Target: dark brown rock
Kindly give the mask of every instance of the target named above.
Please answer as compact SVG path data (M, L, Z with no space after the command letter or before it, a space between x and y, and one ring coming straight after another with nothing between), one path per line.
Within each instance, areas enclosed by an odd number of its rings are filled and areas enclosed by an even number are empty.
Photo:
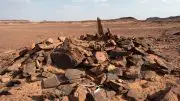
M118 80L119 79L117 75L116 74L108 73L106 75L106 82L108 82L112 80Z
M129 56L127 59L129 63L129 65L132 65L135 66L133 65L137 66L141 66L143 63L142 56L140 55L132 55L133 56Z
M80 78L84 76L85 76L85 71L83 71L76 69L67 69L65 72L65 76L69 81L70 82L74 82L79 81Z
M180 95L179 91L180 89L179 87L175 88L165 88L165 89L160 91L156 93L151 96L150 95L150 100L157 101L179 101Z
M89 48L93 49L95 51L101 51L105 50L105 42L103 41L91 41L89 44Z
M9 92L10 88L5 87L1 87L0 90L0 95L6 95L11 94Z
M118 82L116 81L118 80L114 81L116 80L112 80L104 84L105 86L106 87L111 89L115 91L120 94L122 94L127 93L128 89L128 86L125 84Z
M16 86L22 83L18 80L10 80L10 81L6 83L6 87L11 87Z
M169 92L165 94L165 96L159 101L179 101L180 100L176 94L175 95L173 91L169 91Z
M17 55L15 59L16 60L21 57L22 57L31 50L29 49L31 48L25 47L24 48L20 48L20 49L16 51L16 55Z
M126 70L125 72L124 75L125 73L124 77L131 79L135 79L140 77L141 66L131 66L127 69Z
M8 70L8 67L0 67L0 75L1 75L5 74Z
M117 67L113 65L110 64L107 68L107 71L110 73L116 74L118 76L122 76L123 74L123 68L119 67Z
M118 58L114 60L111 60L111 63L117 67L126 67L127 61L125 57L120 57L122 58Z
M158 56L151 54L147 55L149 56L144 57L145 62L144 65L146 65L142 68L147 67L148 67L148 68L153 70L157 72L157 73L164 74L168 74L172 72L174 72L172 71L176 68L170 63L169 63L163 59Z
M118 46L127 50L131 50L134 46L134 45L131 39L125 39L121 38L121 39L117 41Z
M104 72L105 68L102 66L97 66L99 67L94 67L89 70L92 74L97 75L95 76L102 74Z
M29 62L23 66L23 76L25 76L26 77L34 74L36 70L36 67L34 62Z
M70 43L68 42L64 42L64 46L61 48L59 49L58 47L51 55L52 63L57 66L59 67L66 68L72 68L78 66L84 59L85 58L81 51L77 48L75 46L74 49L72 45L72 47L70 47Z
M143 79L153 81L156 79L157 75L155 71L141 71L142 77Z
M102 35L103 37L104 33L103 29L100 18L97 18L97 21L98 33L101 37Z
M128 56L132 53L124 50L125 49L119 48L115 48L115 49L109 52L110 59L111 58L117 58L125 56Z
M55 74L48 72L44 72L40 74L42 75L41 76L46 78L51 77Z
M150 51L153 49L149 44L150 43L146 43L148 42L142 37L137 38L133 39L133 42L135 46L136 47L140 48L142 51L139 52L143 52L141 53L145 55L147 54L143 51ZM137 51L138 51L138 50L137 49ZM144 53L145 53L146 54L144 54Z
M60 91L62 96L69 96L67 95L71 94L71 92L75 89L70 85L61 85L56 88L59 89L59 91Z
M174 67L166 62L165 60L158 58L156 58L155 61L157 63L158 67L156 68L159 68L159 72L163 73L168 74L174 69Z
M134 53L139 54L144 56L148 55L145 50L141 49L143 48L134 47L132 51L134 51Z
M52 63L52 62L51 58L50 53L46 53L44 54L45 56L45 61L47 65L51 65Z
M50 100L54 100L56 98L61 98L62 97L61 93L58 89L54 88L50 88L48 89L43 89L42 92L43 97L46 98Z
M55 75L53 75L53 76L43 80L42 83L41 83L43 88L50 88L59 86L61 83L61 82L57 76Z

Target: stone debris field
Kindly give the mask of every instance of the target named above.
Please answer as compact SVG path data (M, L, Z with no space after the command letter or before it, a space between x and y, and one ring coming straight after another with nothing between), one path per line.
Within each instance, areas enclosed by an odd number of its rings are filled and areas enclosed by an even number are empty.
M41 42L32 45L32 47L25 47L13 51L9 51L0 55L0 96L7 97L11 94L11 90L26 83L33 83L40 82L40 95L35 95L31 94L29 97L34 101L180 101L180 68L176 65L166 59L162 53L158 52L158 49L152 43L153 38L137 37L123 37L118 35L114 35L109 28L105 31L101 23L101 19L97 19L98 32L93 35L89 34L78 37L68 37L60 36L56 39L49 38ZM180 33L175 33L175 38L179 43Z

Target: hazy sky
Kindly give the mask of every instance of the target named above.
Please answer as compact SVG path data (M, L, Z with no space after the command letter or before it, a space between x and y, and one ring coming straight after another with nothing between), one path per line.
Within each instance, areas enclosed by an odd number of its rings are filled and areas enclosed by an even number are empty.
M116 18L128 16L132 16L137 18L140 19L144 19L147 17L154 16L165 17L169 16L180 15L180 0L0 0L0 19L26 19L34 21L49 20L79 20L96 19L97 16L102 18L105 19L112 18Z

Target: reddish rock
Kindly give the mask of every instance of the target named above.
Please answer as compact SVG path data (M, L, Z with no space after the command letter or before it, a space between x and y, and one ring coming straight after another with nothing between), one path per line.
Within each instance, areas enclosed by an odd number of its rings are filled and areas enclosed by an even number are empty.
M116 93L114 91L97 88L99 89L95 90L94 94L93 95L95 101L108 101L113 97L114 97Z
M64 42L66 38L67 37L59 36L58 39L60 42Z
M143 92L141 92L136 89L130 89L127 94L127 96L129 99L130 100L140 101L144 101L146 98L147 97L143 95Z
M64 96L61 101L69 101L69 100L68 96Z
M85 101L86 100L86 96L88 92L87 89L87 88L79 86L74 93L74 95L78 100L79 101Z
M48 44L53 44L54 40L52 38L48 38L45 42Z
M106 61L107 59L107 53L105 52L96 52L95 55L96 58L98 63L101 63Z
M140 77L140 73L141 67L139 66L130 66L124 73L125 75L124 76L130 79L140 78L138 77Z

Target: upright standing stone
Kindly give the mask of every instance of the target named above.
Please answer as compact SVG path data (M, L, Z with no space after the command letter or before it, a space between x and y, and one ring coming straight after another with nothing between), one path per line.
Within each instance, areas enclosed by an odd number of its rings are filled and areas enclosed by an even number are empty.
M98 33L99 35L103 35L104 34L103 29L100 18L98 16L97 21Z

